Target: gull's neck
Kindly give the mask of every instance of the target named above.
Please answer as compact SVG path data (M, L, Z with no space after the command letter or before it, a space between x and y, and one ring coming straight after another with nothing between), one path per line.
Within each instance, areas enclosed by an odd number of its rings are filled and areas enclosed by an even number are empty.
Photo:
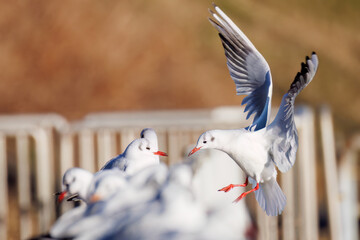
M242 129L235 129L231 130L213 130L213 136L215 137L216 141L216 145L214 148L218 150L222 151L228 154L231 152L232 146L235 140L239 138L246 130Z
M86 200L87 194L90 187L91 182L93 179L94 175L90 173L85 173L87 174L82 174L81 178L83 185L82 183L82 187L79 191L79 198Z

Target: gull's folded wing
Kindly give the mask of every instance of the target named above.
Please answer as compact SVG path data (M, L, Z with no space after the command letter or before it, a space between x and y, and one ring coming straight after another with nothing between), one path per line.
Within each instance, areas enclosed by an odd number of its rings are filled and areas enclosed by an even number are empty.
M311 57L312 58L306 57L306 63L301 63L301 70L296 76L290 87L289 91L284 95L278 112L274 120L267 128L267 133L269 138L272 139L273 143L271 151L273 156L273 159L280 171L285 172L291 168L295 162L298 145L298 138L297 131L294 120L294 102L296 97L312 80L316 72L318 65L318 58L314 51Z
M245 112L248 112L247 119L253 114L255 114L253 124L248 127L252 130L257 130L265 127L269 121L272 90L272 83L270 69L266 61L246 36L218 6L214 5L216 13L209 11L214 19L209 18L210 23L218 30L225 52L228 67L232 78L236 85L237 95L248 95L242 100L242 105L246 103Z

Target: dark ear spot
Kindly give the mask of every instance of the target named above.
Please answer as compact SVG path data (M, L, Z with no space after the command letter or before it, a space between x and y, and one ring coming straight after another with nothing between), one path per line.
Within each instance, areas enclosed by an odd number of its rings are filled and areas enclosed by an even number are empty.
M215 138L213 137L211 137L211 141L214 141Z
M150 147L146 147L147 150L150 150Z

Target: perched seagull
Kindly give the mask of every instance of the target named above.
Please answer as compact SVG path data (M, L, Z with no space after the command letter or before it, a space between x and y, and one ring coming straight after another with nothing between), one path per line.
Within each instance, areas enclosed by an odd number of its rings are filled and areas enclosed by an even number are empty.
M167 154L158 150L158 145L157 136L155 130L151 128L144 128L140 134L141 138L134 141L128 146L124 153L109 161L105 165L101 170L116 168L126 172L128 174L132 174L147 166L159 164L159 156L167 156ZM63 192L57 193L59 202L61 202L67 195L71 195L68 201L81 199L81 200L85 201L87 191L90 183L93 177L93 174L83 169L77 168L69 169L64 175L63 180L63 184L65 188ZM75 189L69 191L70 186ZM78 196L78 191L81 191L80 196ZM73 179L78 179L73 183L72 184ZM83 188L85 184L87 188Z
M57 193L59 202L63 201L65 197L69 195L70 197L68 201L74 198L82 200L87 203L104 199L104 198L113 193L120 187L126 185L126 180L124 172L118 169L114 169L103 171L98 172L94 174L84 169L75 167L69 169L64 173L63 178L63 192Z
M268 91L264 91L254 85L268 85L271 93L270 70L265 60L245 35L215 4L215 9L218 14L211 12L216 21L210 19L210 22L218 29L225 50L231 75L237 85L238 93L250 95L243 100L248 103L250 114L256 112L256 117L261 109L263 110L252 126L243 129L229 130L211 130L203 133L199 138L196 147L188 154L191 155L201 149L211 148L221 150L229 155L247 175L245 183L240 185L230 185L219 190L227 192L234 187L247 186L249 180L253 185L253 189L240 195L234 202L238 202L249 193L255 191L255 195L258 202L268 215L276 216L282 212L286 203L286 198L276 180L277 173L275 166L282 172L288 171L293 165L295 161L298 144L297 130L294 121L294 103L296 96L312 81L318 66L318 56L313 52L311 58L307 57L305 63L301 63L301 71L297 73L288 91L283 97L279 110L273 122L267 125L271 95ZM262 102L265 93L266 100L265 108L258 107L257 103ZM266 120L263 113L267 113Z
M131 224L136 219L140 217L136 212L141 208L141 213L151 210L147 209L148 203L157 197L160 186L166 181L168 174L168 170L166 164L162 164L150 166L141 170L133 175L129 176L117 168L110 170L99 171L96 175L100 175L104 172L118 171L118 173L114 172L106 175L99 184L92 185L97 186L93 191L89 190L92 200L82 212L80 212L74 209L67 212L55 223L50 232L50 235L57 238L95 239L107 239L107 234L120 228L125 224ZM117 189L110 195L106 186L112 184L113 180L117 182ZM118 179L120 175L124 176L127 180L125 186L122 182L122 178ZM104 191L107 195L101 195ZM69 216L75 216L71 220Z
M159 160L158 156L167 156L167 154L156 149L154 149L154 145L152 145L148 139L144 138L140 138L135 140L130 143L123 153L114 158L107 162L101 170L116 168L118 168L126 173L131 175L140 170L144 168L155 164L159 164Z
M90 182L87 181L82 187L83 191L79 191L78 197L82 199L87 203L79 207L69 210L58 219L52 227L50 231L50 236L57 239L60 238L67 238L75 236L80 232L86 231L90 229L88 225L91 223L90 217L101 213L106 204L106 201L115 194L128 186L127 179L123 171L116 169L111 169L98 172L94 174ZM81 171L77 170L85 170L77 168L76 173L76 179L81 178Z
M63 200L66 196L70 196L71 199L73 196L86 202L87 198L88 189L93 179L94 175L90 172L86 170L79 168L74 167L69 169L64 173L63 178L63 191L59 193L57 193L59 202L62 202Z

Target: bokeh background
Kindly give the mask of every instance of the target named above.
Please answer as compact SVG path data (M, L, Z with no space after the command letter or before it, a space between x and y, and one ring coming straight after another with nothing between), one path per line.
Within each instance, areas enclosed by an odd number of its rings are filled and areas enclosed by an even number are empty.
M229 75L223 49L216 31L207 20L212 1L204 0L154 0L52 1L0 1L0 114L35 113L58 113L73 123L90 113L99 112L212 108L227 105L240 106L243 96L236 96L235 86ZM313 51L317 52L319 59L319 69L313 82L297 97L296 104L310 105L315 109L324 104L330 106L335 124L335 133L339 155L349 139L360 131L360 28L360 0L223 0L215 2L245 33L269 63L273 79L273 107L278 105L300 67L300 63ZM319 191L324 192L323 188L319 185Z
M81 118L89 112L104 111L203 108L225 105L240 105L242 97L236 96L234 85L228 73L222 47L216 31L207 20L209 15L207 11L212 1L148 0L125 1L106 0L99 1L0 1L0 113L56 112L72 120ZM300 62L314 50L319 54L320 67L315 80L297 99L297 103L304 103L314 106L327 102L332 108L337 126L349 134L359 129L360 117L359 77L360 73L360 2L356 0L300 0L279 1L271 0L228 0L216 2L241 28L267 60L272 70L274 86L274 98L273 105L277 106L300 66Z

